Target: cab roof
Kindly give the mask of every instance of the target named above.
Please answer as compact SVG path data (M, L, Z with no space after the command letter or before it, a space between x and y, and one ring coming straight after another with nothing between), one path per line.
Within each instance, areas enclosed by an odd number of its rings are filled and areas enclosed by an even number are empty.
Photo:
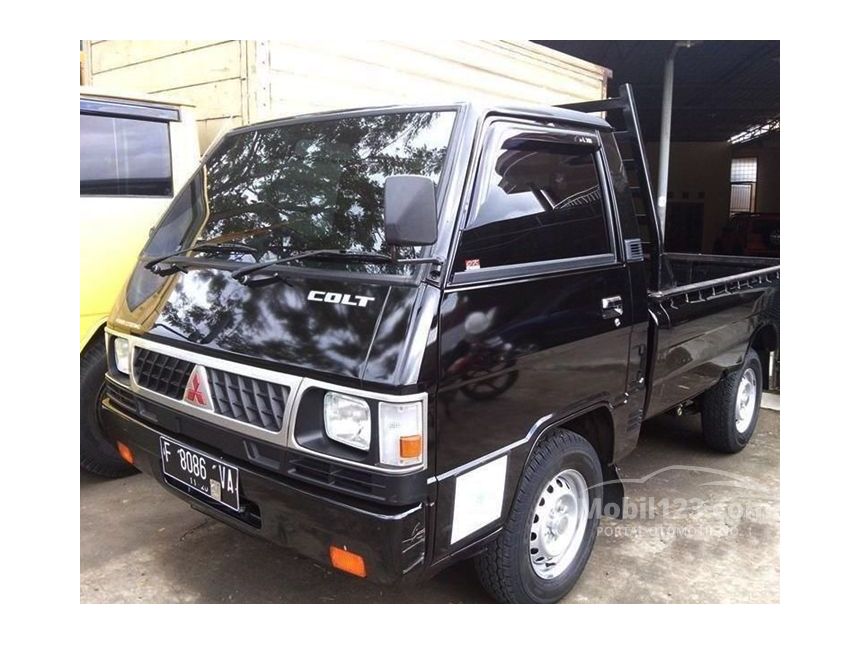
M613 129L607 121L590 113L581 112L557 106L506 105L486 109L488 113L496 112L520 114L534 118L558 121L570 121L585 126L603 130Z

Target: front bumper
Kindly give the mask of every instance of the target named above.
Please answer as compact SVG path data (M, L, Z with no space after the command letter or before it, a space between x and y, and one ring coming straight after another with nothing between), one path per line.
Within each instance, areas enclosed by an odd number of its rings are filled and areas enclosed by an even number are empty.
M393 510L377 504L359 501L263 471L188 438L163 431L127 414L105 399L102 403L103 424L108 440L123 442L133 450L136 467L154 478L170 492L189 502L193 508L234 527L284 546L325 566L330 566L329 547L335 546L347 549L364 557L368 579L385 584L420 578L425 568L429 507L424 502ZM159 436L166 436L190 445L238 467L240 486L240 511L236 512L172 481L166 481L161 470Z

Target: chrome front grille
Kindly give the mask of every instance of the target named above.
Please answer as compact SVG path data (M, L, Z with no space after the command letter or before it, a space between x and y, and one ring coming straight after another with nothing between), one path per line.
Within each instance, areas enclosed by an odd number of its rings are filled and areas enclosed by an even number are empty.
M194 367L194 363L143 348L136 348L134 355L134 363L133 367L135 379L140 386L146 389L177 400L182 398L190 374Z
M281 431L288 406L290 387L277 383L215 368L202 362L191 361L142 347L136 347L134 353L134 378L139 387L177 401L183 401L186 387L195 366L199 364L205 369L211 396L211 409L215 414L274 433Z
M290 390L286 386L224 371L208 368L209 385L211 390L213 407L216 413L243 422L258 426L273 432L281 430Z

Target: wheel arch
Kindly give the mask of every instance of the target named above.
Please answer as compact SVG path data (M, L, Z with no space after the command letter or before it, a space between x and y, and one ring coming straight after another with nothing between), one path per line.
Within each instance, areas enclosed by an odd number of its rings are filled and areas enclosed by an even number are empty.
M107 317L103 317L90 327L86 333L81 336L80 343L80 354L82 354L91 347L94 342L103 342L103 336L107 321Z
M517 478L516 485L519 489L527 465L532 458L537 447L548 434L554 431L561 430L579 434L594 448L602 467L604 481L612 483L608 486L604 485L604 509L608 503L620 503L623 498L623 490L614 463L615 435L615 425L609 404L604 402L580 410L568 416L550 423L534 432L531 438L528 451Z
M770 385L769 380L768 357L769 353L777 350L779 346L779 331L777 326L771 322L762 324L758 327L751 337L748 349L754 351L758 354L762 369L765 389Z
M538 445L547 434L558 429L574 432L581 435L592 445L604 467L613 463L614 459L615 433L615 426L609 406L606 402L583 409L538 428L530 437L529 448L524 464L528 463Z
M763 351L769 352L777 349L779 342L779 332L776 325L771 322L762 324L758 327L751 337L750 342L750 348L760 352Z
M547 429L559 429L576 433L582 436L591 444L604 467L614 462L615 430L613 418L608 405L602 405L579 413ZM543 436L542 432L533 445L529 457Z

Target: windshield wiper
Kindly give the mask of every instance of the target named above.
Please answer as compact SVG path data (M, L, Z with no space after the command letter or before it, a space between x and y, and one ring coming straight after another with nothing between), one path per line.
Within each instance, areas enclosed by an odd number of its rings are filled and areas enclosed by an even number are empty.
M210 253L219 252L224 252L257 253L258 249L248 245L233 243L220 243L202 242L185 248L177 250L171 253L148 259L144 265L146 269L158 273L157 265L173 260L177 260L185 257L187 253L196 252L206 252Z
M293 262L312 258L327 261L343 261L377 263L377 264L386 263L408 265L427 263L441 264L441 260L435 257L425 258L410 258L398 259L381 253L369 252L354 252L343 250L321 249L298 253L274 260L256 263L236 270L231 273L231 277L245 283L250 275Z

